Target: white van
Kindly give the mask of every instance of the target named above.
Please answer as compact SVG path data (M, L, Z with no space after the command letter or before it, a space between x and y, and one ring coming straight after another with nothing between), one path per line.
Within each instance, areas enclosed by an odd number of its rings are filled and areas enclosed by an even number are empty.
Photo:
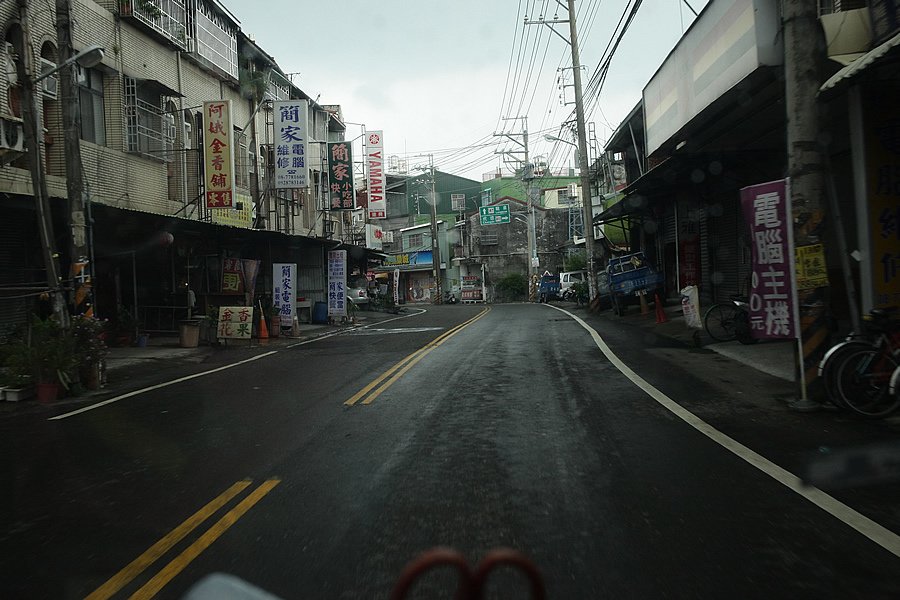
M576 283L586 281L587 279L587 270L580 270L582 271L564 272L560 273L560 295L561 295Z

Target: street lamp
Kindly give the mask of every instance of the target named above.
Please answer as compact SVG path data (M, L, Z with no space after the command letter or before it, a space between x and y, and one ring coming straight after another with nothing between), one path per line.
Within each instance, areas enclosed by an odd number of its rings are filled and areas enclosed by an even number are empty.
M104 48L97 45L91 45L72 56L52 69L33 79L33 84L37 84L44 79L73 64L77 63L83 67L90 68L95 66L101 63L104 57Z
M560 142L571 145L578 147L576 143L548 134L544 134L544 140L552 142Z

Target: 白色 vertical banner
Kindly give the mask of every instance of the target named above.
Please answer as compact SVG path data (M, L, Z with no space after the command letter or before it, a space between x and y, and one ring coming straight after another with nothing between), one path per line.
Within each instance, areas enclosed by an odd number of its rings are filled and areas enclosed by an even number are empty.
M368 174L368 219L386 219L386 177L384 167L384 157L383 134L381 130L367 132L366 137L366 159Z
M274 155L275 189L303 188L308 185L307 145L310 137L308 122L308 100L303 100L274 101Z
M796 339L799 333L795 307L796 297L794 258L791 230L792 225L787 180L780 180L747 187L741 189L741 202L744 219L750 231L751 243L751 254L750 323L753 337L764 339Z
M328 316L347 316L347 310L346 276L347 254L346 250L339 250L335 251L329 251L327 257L328 279Z
M291 325L295 316L296 304L295 300L296 296L297 264L279 263L273 264L273 304L281 320L287 326Z

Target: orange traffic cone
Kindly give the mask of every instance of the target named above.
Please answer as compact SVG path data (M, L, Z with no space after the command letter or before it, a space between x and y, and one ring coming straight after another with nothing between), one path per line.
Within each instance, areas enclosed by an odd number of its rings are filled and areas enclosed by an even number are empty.
M268 343L269 335L265 317L266 316L262 315L261 316L259 331L259 339L261 343ZM265 342L262 341L265 340Z
M660 324L668 322L669 320L663 308L662 303L658 294L658 292L655 296L655 300L656 324Z

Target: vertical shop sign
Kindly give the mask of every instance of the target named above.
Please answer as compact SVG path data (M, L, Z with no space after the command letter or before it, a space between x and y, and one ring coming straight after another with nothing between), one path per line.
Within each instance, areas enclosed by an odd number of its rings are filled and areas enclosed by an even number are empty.
M328 316L347 316L346 272L347 252L344 250L337 251L329 251L327 259L328 267Z
M296 291L297 269L296 264L278 263L273 264L273 304L282 323L292 324L296 309L295 303Z
M691 203L685 206L684 214L679 214L678 232L679 252L679 273L680 287L699 286L701 279L700 232L700 210Z
M205 171L205 191L207 208L231 208L235 205L233 201L234 185L234 158L230 100L204 101L203 131Z
M245 293L243 264L240 258L223 258L223 270L221 291L225 293L236 293L234 294Z
M352 149L349 142L331 142L327 144L328 157L329 201L329 210L351 210L355 208L355 198L353 182L353 172Z
M386 219L386 177L384 169L384 159L383 132L379 130L367 133L366 156L368 175L368 213L369 219Z
M896 108L872 102L865 114L865 143L866 171L869 213L869 225L871 233L871 271L873 302L874 307L896 306L900 301L900 136L900 119L895 116Z
M396 268L393 273L393 301L395 306L399 304L399 290L400 270Z
M752 334L754 338L771 339L792 339L798 336L796 305L796 292L792 242L790 201L787 191L787 180L780 180L741 189L741 201L744 218L750 230L751 241L752 273L749 303Z
M274 133L275 189L290 189L307 187L308 181L307 144L309 140L308 115L308 101L304 100L274 101Z

